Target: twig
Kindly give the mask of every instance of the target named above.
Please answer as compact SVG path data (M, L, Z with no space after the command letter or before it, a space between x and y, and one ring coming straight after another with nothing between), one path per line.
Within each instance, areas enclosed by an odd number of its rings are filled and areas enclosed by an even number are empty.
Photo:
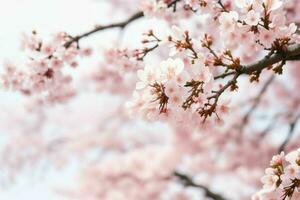
M224 73L214 77L214 80L221 79L231 75L234 75L236 73L234 71L230 72Z
M134 14L126 20L121 22L115 23L110 24L102 26L100 25L97 26L93 29L77 36L76 37L72 37L70 41L66 42L64 46L67 48L73 43L75 42L79 42L81 39L89 36L100 31L113 28L119 28L123 29L124 28L129 24L134 21L143 17L145 15L141 11ZM172 7L173 6L175 7L178 2L182 0L175 0L168 4L168 8Z
M218 0L218 3L221 7L224 12L228 12L221 0Z
M278 151L280 153L282 150L283 152L286 146L289 142L291 138L292 137L296 126L298 121L300 118L300 112L290 124L290 126L288 134L284 141L281 145Z
M143 12L139 12L130 17L126 20L121 22L109 24L110 25L100 26L95 26L97 27L89 31L75 37L74 37L64 45L67 49L72 43L77 42L83 38L87 37L91 35L100 31L102 31L108 29L115 28L119 28L123 29L124 28L129 24L134 21L144 16Z
M213 113L216 114L217 118L219 118L218 114L215 112L217 107L218 102L220 97L229 87L231 91L237 89L237 85L236 85L238 77L242 74L238 72L235 72L234 76L223 86L218 90L216 91L212 91L213 95L207 98L208 102L204 104L204 107L202 107L197 110L201 117L204 117L203 122L205 122L207 118L208 117L212 115ZM210 103L210 100L213 100L213 103Z
M219 194L215 193L208 188L206 186L195 183L190 177L184 174L178 173L180 172L175 172L174 175L175 176L184 184L184 186L188 187L192 187L199 188L203 190L204 190L206 196L212 199L217 200L227 200L224 197Z

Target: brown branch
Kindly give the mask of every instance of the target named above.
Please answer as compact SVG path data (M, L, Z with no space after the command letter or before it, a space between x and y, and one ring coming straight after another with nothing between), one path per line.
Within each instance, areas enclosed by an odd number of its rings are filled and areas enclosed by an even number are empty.
M229 72L218 75L214 77L214 80L222 79L228 76L233 75L236 73L233 71L231 72Z
M264 58L250 65L245 66L241 67L240 72L246 74L250 74L258 71L262 71L263 69L267 68L272 65L282 61L284 60L288 61L289 60L294 60L294 58L300 55L300 46L299 44L295 44L287 47L287 49L284 54L282 53L276 53L270 56L268 55Z
M212 105L208 104L211 107L208 109L202 109L200 113L201 115L206 117L211 115L211 113L215 111L215 108L219 98L223 92L227 90L230 87L234 87L239 76L243 74L248 74L248 75L260 73L262 70L267 68L279 62L285 63L285 61L292 60L296 59L294 58L300 56L300 44L295 44L288 46L284 52L280 52L274 53L270 55L269 54L267 55L262 59L252 64L244 66L240 66L234 71L236 72L231 72L225 73L215 77L214 80L218 79L233 75L233 79L232 77L220 90L216 91L213 92L216 94L208 98L208 100L213 99L215 100L213 104ZM261 97L259 97L254 104L250 110L254 110L257 107ZM270 83L268 83L263 89L260 93L264 93ZM254 111L250 111L250 112L251 113L246 115L246 122L248 117L247 115L249 115ZM273 80L269 80L270 82Z
M95 33L108 29L116 28L120 28L122 29L132 22L143 17L145 15L141 11L134 14L126 20L124 21L119 22L106 25L103 26L101 25L96 26L95 28L91 30L77 36L71 38L71 40L65 43L64 47L68 48L72 43L77 42L83 38L87 37ZM172 6L176 7L176 5L180 0L175 0L168 4L168 8L172 7Z
M226 83L221 89L217 91L214 91L212 92L216 94L208 98L211 99L215 99L217 102L221 94L225 91L230 87L235 84L236 84L236 82L238 78L241 74L239 73L235 73L233 78Z
M204 190L206 197L208 197L215 200L226 200L226 198L225 198L219 194L215 193L212 191L207 187L206 186L195 183L190 177L184 174L178 173L180 172L175 172L174 175L176 177L182 182L184 186L188 187L192 187L199 188L203 190Z
M261 71L273 65L274 64L284 61L290 61L299 60L300 58L300 44L295 44L288 46L285 52L283 53L275 53L271 55L267 55L262 59L255 62L253 64L242 66L236 70L241 74L253 74L253 73ZM234 74L234 72L229 72L215 77L215 79L225 78L226 77Z
M157 44L152 47L150 48L144 48L142 52L138 55L137 60L142 61L143 61L146 56L151 52L155 50L155 49L159 47L159 45Z
M95 26L97 27L89 31L75 37L74 37L64 45L67 49L72 43L77 42L83 38L87 37L91 35L100 31L102 31L108 29L115 28L119 28L123 29L124 28L129 24L134 21L144 16L143 12L138 12L130 17L126 20L121 22L109 24L110 25L99 26Z
M292 137L296 126L298 121L299 121L300 117L300 112L290 124L290 126L288 134L284 141L281 145L278 151L280 153L282 150L283 152L286 146L289 142L291 138Z
M242 74L238 72L235 72L235 73L232 79L231 79L223 86L218 90L216 91L212 91L213 95L207 98L208 102L203 105L205 106L197 109L199 110L197 110L201 117L204 117L203 122L205 122L208 116L209 118L213 113L216 114L217 118L219 118L218 114L216 112L217 105L220 97L229 87L231 91L235 91L233 90L237 89L237 85L236 85L238 77ZM213 103L210 103L210 99L211 101L213 98Z

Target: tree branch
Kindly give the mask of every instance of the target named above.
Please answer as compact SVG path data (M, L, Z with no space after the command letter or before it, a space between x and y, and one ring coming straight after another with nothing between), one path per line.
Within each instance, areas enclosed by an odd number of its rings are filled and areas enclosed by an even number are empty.
M268 55L266 56L262 59L250 65L244 66L241 67L240 72L246 74L250 74L254 72L260 71L266 68L283 60L287 60L286 61L290 60L294 60L294 58L300 55L300 46L299 44L296 44L288 46L286 51L284 54L280 53L276 53L270 56Z
M191 178L186 175L182 174L178 172L175 172L174 175L175 176L185 185L183 186L190 187L194 187L199 188L203 190L204 190L206 196L212 199L217 200L226 200L225 198L220 195L213 192L208 188L205 186L195 183Z
M239 69L236 70L241 74L252 74L252 73L261 71L266 68L270 67L272 65L284 60L287 61L291 61L300 60L300 44L294 44L289 46L288 46L286 51L283 53L276 53L271 55L267 55L262 59L255 62L253 64L242 66L241 65ZM217 80L216 79L224 78L228 76L233 75L236 73L234 72L229 72L217 76L213 79Z
M282 151L284 151L284 149L289 142L291 138L292 137L296 126L298 121L300 118L300 112L290 124L290 128L287 136L284 141L281 145L278 151L280 153Z
M89 31L75 37L74 37L64 45L67 49L72 43L77 42L81 39L89 36L100 31L106 30L107 29L116 28L120 28L122 29L126 27L127 25L136 20L143 17L144 16L143 12L138 12L133 15L126 20L121 22L109 24L110 25L100 26L95 26L97 27Z
M278 52L273 54L269 54L264 57L264 58L252 64L244 66L240 66L234 71L236 72L230 72L222 74L218 76L214 77L215 80L221 78L225 78L225 77L233 75L233 79L232 77L227 84L223 86L220 90L213 92L216 94L208 98L209 101L212 97L213 98L215 99L215 103L212 105L210 110L206 110L205 109L201 111L205 113L204 114L200 114L205 116L206 118L207 112L208 111L209 114L212 109L214 111L216 105L218 100L222 93L228 89L230 87L235 86L236 83L239 76L243 74L247 74L250 75L256 72L260 73L263 69L270 67L272 65L277 63L281 61L295 60L295 58L300 57L300 44L294 44L287 47L286 51L282 52ZM252 110L256 108L257 104L259 103L260 97L257 102L258 103L255 103ZM263 93L267 88L263 88ZM252 111L251 110L249 115L254 111ZM246 115L246 121L248 117Z
M108 29L115 28L119 28L123 29L124 28L129 24L134 21L143 17L144 17L144 15L142 11L141 11L134 14L126 20L121 22L115 23L110 24L102 26L100 25L97 26L93 29L77 36L71 38L71 40L65 43L64 47L68 48L72 43L77 42L83 38L87 37L95 33ZM176 7L176 5L180 0L175 0L168 4L168 8L172 7L172 6ZM176 10L175 8L174 13Z
M214 80L222 79L228 76L233 75L236 73L233 71L225 73L224 73L214 77Z

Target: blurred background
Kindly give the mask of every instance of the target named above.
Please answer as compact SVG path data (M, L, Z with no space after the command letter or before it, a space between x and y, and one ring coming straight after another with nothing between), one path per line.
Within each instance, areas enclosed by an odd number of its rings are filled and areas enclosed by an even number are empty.
M96 24L109 22L114 19L109 14L112 10L104 1L90 0L0 0L1 4L0 9L0 22L1 26L0 39L0 58L1 62L7 59L22 63L22 53L20 52L21 34L25 32L29 33L34 29L45 38L49 37L52 33L63 31L74 34L78 34L84 31L89 30ZM1 187L0 196L0 200L17 200L21 199L40 200L54 200L52 199L60 200L67 199L53 191L58 184L68 184L72 183L72 167L66 169L62 172L52 172L47 169L47 173L33 171L31 175L20 175L17 181L12 184L10 183ZM1 110L0 115L2 127L0 129L2 140L5 139L6 134L11 134L15 131L19 131L17 121L24 124L31 126L35 119L28 119L24 110L24 104L26 104L26 99L16 93L10 92L1 92ZM99 48L101 43L107 40L108 37L114 38L119 32L114 30L110 35L104 33L100 36L92 37L84 41L84 43ZM87 63L83 63L88 69L89 67ZM0 174L4 171L0 169Z

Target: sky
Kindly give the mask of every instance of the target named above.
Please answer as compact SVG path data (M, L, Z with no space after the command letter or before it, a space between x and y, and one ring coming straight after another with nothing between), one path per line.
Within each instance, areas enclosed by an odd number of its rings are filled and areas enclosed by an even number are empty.
M0 0L1 4L0 9L0 23L1 27L0 36L0 64L4 59L8 58L15 61L19 60L21 52L19 51L20 43L20 37L23 32L30 32L34 30L46 37L50 34L59 31L66 31L73 34L78 34L90 29L93 25L106 22L107 20L105 11L106 11L104 3L96 0ZM0 189L0 200L7 200L65 200L65 198L56 194L51 191L55 183L59 182L60 183L67 182L68 173L63 173L63 175L50 173L48 176L42 178L42 180L28 176L21 177L18 182L8 187ZM0 93L1 99L5 99L7 104L12 104L15 97L10 94ZM90 43L95 39L91 39L86 43Z

